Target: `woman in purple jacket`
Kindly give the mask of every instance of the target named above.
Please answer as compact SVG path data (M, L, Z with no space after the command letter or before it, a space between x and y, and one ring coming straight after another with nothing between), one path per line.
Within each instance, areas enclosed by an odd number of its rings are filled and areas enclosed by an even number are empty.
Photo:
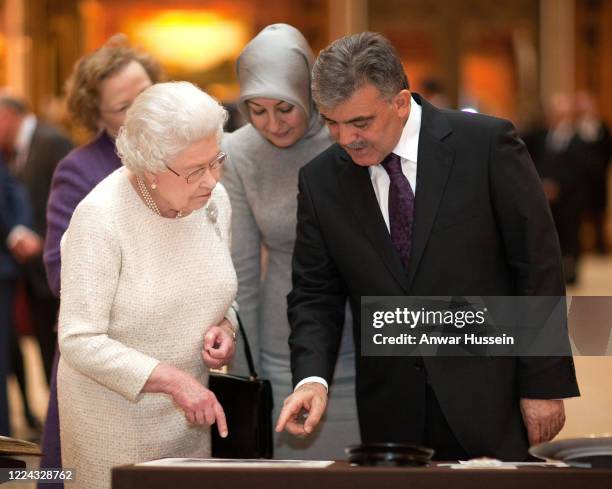
M47 218L48 226L44 250L44 261L51 290L59 296L61 263L60 254L60 241L78 204L100 181L122 165L115 149L115 138L133 101L141 92L161 79L161 68L149 55L137 51L130 47L125 36L120 34L112 37L101 48L77 61L73 72L68 82L67 102L71 117L93 133L97 133L93 140L69 153L59 164L54 175L47 208ZM57 401L56 374L59 352L57 349L52 377L50 397L43 439L43 457L40 468L58 468L62 466ZM39 484L39 489L44 488L47 484ZM54 489L58 488L58 484L52 484Z

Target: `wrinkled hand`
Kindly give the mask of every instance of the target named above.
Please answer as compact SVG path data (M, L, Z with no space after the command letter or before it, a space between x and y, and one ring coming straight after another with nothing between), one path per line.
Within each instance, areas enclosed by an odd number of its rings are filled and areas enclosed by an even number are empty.
M162 393L170 395L174 401L183 411L188 422L210 426L216 422L219 433L223 438L228 435L227 423L223 409L213 392L206 388L192 376L173 366L163 363L159 363L152 372L142 389L143 393Z
M214 393L205 387L193 377L181 371L178 370L172 382L171 394L175 402L184 411L187 422L210 426L216 423L219 433L222 437L226 437L228 433L227 423L223 408L217 399Z
M29 230L22 230L18 235L10 249L11 252L15 258L19 263L24 263L33 258L40 255L42 251L43 242L40 236L34 232Z
M208 367L218 369L231 362L235 352L235 342L232 333L233 329L227 318L218 325L210 327L205 333L202 354L203 361Z
M321 383L315 382L307 382L294 391L290 396L285 399L275 430L281 432L286 429L290 433L294 435L307 435L313 432L325 411L327 403L327 392L325 388ZM305 420L301 416L305 411L308 415Z
M550 441L558 434L563 427L565 422L565 417L564 404L562 400L521 399L520 404L522 416L528 433L529 444L531 446Z

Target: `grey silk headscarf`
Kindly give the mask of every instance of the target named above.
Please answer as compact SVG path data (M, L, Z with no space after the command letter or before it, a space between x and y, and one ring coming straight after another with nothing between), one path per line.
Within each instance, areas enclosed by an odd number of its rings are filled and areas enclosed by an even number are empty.
M283 100L302 109L310 121L305 137L319 130L322 123L311 97L310 84L310 73L315 58L304 36L295 28L286 24L273 24L265 28L247 44L237 60L237 73L241 89L238 105L241 114L250 122L247 100L259 97Z

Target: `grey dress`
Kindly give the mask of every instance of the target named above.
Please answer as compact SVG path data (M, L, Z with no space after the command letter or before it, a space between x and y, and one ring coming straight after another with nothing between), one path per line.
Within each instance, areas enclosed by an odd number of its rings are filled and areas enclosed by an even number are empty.
M309 70L313 56L301 34L290 26L276 24L267 28L249 43L239 58L238 71L241 87L240 107L244 115L249 118L243 103L250 98L265 96L287 101L302 108L309 117L309 127L303 138L289 148L276 147L266 140L250 123L223 138L222 145L229 156L222 181L228 192L232 206L232 255L239 281L238 304L260 375L272 381L274 398L274 423L277 419L284 400L292 391L288 338L290 330L286 312L286 297L291 289L291 264L296 228L298 170L331 144L328 132L311 103L309 89ZM351 318L348 308L343 340L333 381L330 387L330 398L325 417L314 434L306 438L298 438L285 433L275 434L275 458L318 459L340 459L345 457L344 447L360 440L354 396L354 353ZM232 371L246 374L243 348L239 343ZM267 54L275 59L276 63L271 69ZM301 69L302 78L294 76Z

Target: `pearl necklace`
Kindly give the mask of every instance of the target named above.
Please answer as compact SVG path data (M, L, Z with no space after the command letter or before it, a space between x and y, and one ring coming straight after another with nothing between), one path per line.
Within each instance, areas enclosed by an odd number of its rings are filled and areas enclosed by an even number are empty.
M161 216L161 213L157 205L153 199L144 181L140 176L136 176L137 183L141 194L147 207L151 210L157 215ZM182 217L182 212L178 211L175 218L179 218Z

